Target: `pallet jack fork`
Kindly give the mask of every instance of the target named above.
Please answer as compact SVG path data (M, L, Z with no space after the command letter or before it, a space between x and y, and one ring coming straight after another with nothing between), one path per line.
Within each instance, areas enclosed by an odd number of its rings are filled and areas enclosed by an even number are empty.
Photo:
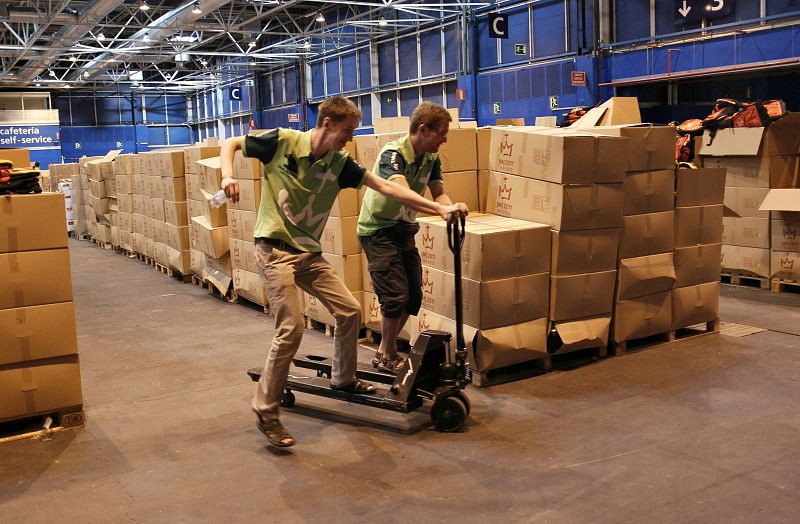
M404 366L397 376L375 370L370 366L359 365L356 375L360 379L378 383L378 390L372 394L359 394L330 389L332 359L323 356L309 355L293 359L294 367L316 371L313 377L290 372L281 403L285 407L292 407L296 400L293 390L306 393L403 413L408 413L422 406L424 400L432 400L431 421L438 431L455 432L463 428L471 409L470 403L463 390L470 382L467 363L467 354L463 331L463 323L461 279L461 249L464 238L465 218L450 214L447 220L448 241L455 258L454 270L456 283L456 346L454 352L452 346L452 333L432 330L425 331L419 335ZM251 369L247 372L253 381L259 381L261 369Z

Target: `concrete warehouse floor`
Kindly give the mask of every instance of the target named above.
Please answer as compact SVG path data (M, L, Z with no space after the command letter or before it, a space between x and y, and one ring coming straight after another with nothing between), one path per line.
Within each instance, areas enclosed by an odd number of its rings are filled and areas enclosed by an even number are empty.
M485 389L467 389L474 410L463 434L445 434L415 428L429 419L425 413L402 415L322 400L298 393L298 407L285 411L284 421L299 443L286 452L269 447L255 427L248 403L253 386L244 370L263 364L273 320L255 310L218 301L199 288L167 277L142 263L75 240L70 242L87 426L57 433L48 441L30 439L0 444L0 519L4 522L391 522L415 519L420 522L797 522L800 506L800 296L723 285L721 319L769 329L744 338L715 335L697 337L580 367ZM306 332L304 349L329 351L332 340L317 332Z

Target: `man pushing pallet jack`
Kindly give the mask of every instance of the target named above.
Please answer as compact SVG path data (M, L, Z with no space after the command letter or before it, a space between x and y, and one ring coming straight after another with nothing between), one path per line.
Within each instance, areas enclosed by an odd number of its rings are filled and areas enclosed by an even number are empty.
M342 150L359 124L361 112L353 103L342 97L333 97L319 105L316 128L306 132L279 128L260 136L234 137L225 141L221 150L222 188L233 203L239 200L239 186L232 176L234 152L241 150L245 157L257 157L264 165L261 202L254 230L256 264L259 268L276 322L275 334L251 404L257 416L257 426L273 445L285 447L296 443L279 420L280 403L288 404L287 385L294 389L318 393L323 389L330 395L339 398L377 398L375 385L364 381L357 373L357 340L362 308L333 269L321 256L320 237L335 199L341 189L366 186L417 211L446 217L464 215L468 211L464 204L445 205L427 200L407 187L368 173ZM302 338L304 326L297 287L319 299L336 319L333 360L328 365L330 381L324 389L319 383L304 390L294 384L287 384L289 370ZM458 400L449 394L437 409L448 414ZM404 384L400 382L393 396L410 389L416 383L410 375ZM409 365L426 371L425 352ZM466 352L463 352L461 368L465 371ZM462 382L447 375L444 380Z

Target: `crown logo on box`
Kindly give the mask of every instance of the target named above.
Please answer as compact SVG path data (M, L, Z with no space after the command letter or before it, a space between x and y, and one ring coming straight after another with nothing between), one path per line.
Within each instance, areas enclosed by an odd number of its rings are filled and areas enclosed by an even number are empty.
M503 177L503 185L498 187L498 193L499 199L504 200L510 200L511 196L512 188L508 187L507 182L507 177Z
M430 234L430 225L426 225L425 231L422 237L423 245L424 249L433 250L433 242L435 238L434 236Z
M419 317L418 318L418 325L420 332L428 330L430 327L430 325L427 320L427 313L423 311Z
M309 306L311 306L315 307L317 303L317 299L316 297L312 295L308 295L308 302Z
M513 144L508 144L508 134L504 132L503 139L500 144L500 156L512 156Z
M370 304L369 311L369 316L370 320L376 319L380 316L378 314L380 309L377 297L373 297L373 298Z
M791 224L785 224L785 225L783 229L783 233L784 239L790 240L794 240L796 239L797 231L792 228Z
M424 278L422 284L424 294L433 294L433 282L429 278L429 271L427 268L424 273Z
M780 259L781 267L784 270L793 270L793 266L794 260L788 257Z

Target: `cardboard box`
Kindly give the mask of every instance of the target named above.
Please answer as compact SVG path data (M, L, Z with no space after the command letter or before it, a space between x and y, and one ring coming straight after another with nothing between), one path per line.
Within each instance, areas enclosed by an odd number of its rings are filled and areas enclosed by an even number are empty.
M0 275L3 275L3 284L0 288L0 309L25 307L51 303L72 301L72 287L69 254L67 248L0 254Z
M761 218L745 218L723 217L722 243L724 244L769 249L770 247L770 220Z
M117 199L117 204L119 212L126 213L134 213L133 199L134 195L130 194L120 194Z
M136 154L118 154L114 160L114 164L115 174L120 175L131 175L135 173L135 166Z
M601 126L641 124L641 117L637 97L611 97L605 102L589 111L570 127L579 129Z
M800 212L800 189L770 189L759 208L762 211L767 211L796 212Z
M163 224L162 228L165 234L163 238L163 243L172 248L179 251L188 251L190 247L189 236L189 226L177 226L167 223L161 223Z
M628 139L626 171L649 171L666 169L674 171L676 162L675 157L676 127L672 126L665 126L649 124L631 124L627 125L601 126L585 129L599 134L623 137Z
M771 277L774 278L796 282L800 282L800 253L796 252L780 251L771 251Z
M718 205L707 206L678 207L675 211L675 230L674 239L676 248L693 246L701 244L712 244L721 243L722 235L722 223L723 205Z
M669 211L674 208L674 198L675 176L674 171L666 170L646 171L626 174L623 188L624 192L624 204L623 211L624 215L633 215Z
M675 246L675 211L666 211L664 212L625 216L620 238L619 251L619 259L632 258L672 251Z
M10 364L74 354L78 353L74 306L71 301L52 304L8 309L0 309L0 366Z
M184 149L184 168L187 173L200 173L200 169L195 162L205 158L218 157L220 150L220 146L193 146Z
M709 131L704 132L701 149L695 154L714 156L759 156L764 157L797 155L800 148L800 114L790 113L773 123L767 128L760 127L754 128L730 128L718 130L712 140Z
M620 154L627 146L627 139L579 132L566 129L555 129L536 127L500 128L494 127L491 132L489 170L561 184L615 183L624 181L626 157Z
M608 314L612 311L617 270L569 275L552 275L550 286L550 312L549 316L552 321L568 320Z
M230 239L230 251L231 261L233 269L242 269L249 272L258 273L259 271L255 263L254 250L254 243L251 241L246 241L231 237Z
M770 214L767 210L758 210L770 190L763 188L748 188L726 187L725 192L724 205L741 217L746 217L768 219Z
M220 189L222 176L221 171L221 163L219 157L214 157L201 160L195 162L200 172L200 189L210 194L214 194Z
M476 129L453 129L451 128L448 133L446 142L441 145L438 152L438 156L441 163L442 172L476 171L478 167L476 133Z
M253 158L245 157L241 150L237 150L234 155L233 170L233 177L238 180L259 180L263 173L264 167L260 160Z
M721 269L721 262L722 244L709 244L687 247L675 248L674 259L676 279L675 287L683 287L718 281Z
M74 163L68 163L62 164L54 163L50 163L48 167L51 177L57 180L71 178L78 175L78 165ZM2 152L4 151L0 151L0 157L3 157Z
M461 255L463 277L477 281L483 281L546 272L550 271L550 228L546 225L510 219L495 220L491 223L480 223L481 216L471 214L465 226L465 235ZM439 218L430 217L419 219L420 229L416 236L416 244L423 264L450 273L454 272L454 257L448 246L447 227L445 221ZM501 217L485 217L497 219Z
M453 202L461 202L465 203L470 211L476 211L479 207L478 186L477 171L463 171L455 172L443 173L443 181L445 191ZM426 187L423 196L429 200L434 201L429 187ZM423 213L418 213L418 216L434 216Z
M213 194L209 193L204 190L200 190L203 196L202 203L202 216L207 218L212 227L219 227L228 225L227 203L217 207L212 206L211 201Z
M553 229L562 231L567 230L613 228L622 226L623 194L622 184L562 185L490 171L486 211L494 214L551 225Z
M22 367L14 367L0 370L0 397L3 401L0 405L0 421L24 417L24 416L55 411L70 407L80 407L83 401L82 397L79 366L77 357L73 356L56 363L46 360L47 364Z
M184 226L188 225L187 205L186 201L178 202L165 200L163 204L165 217L165 222L174 226Z
M182 177L162 177L161 182L161 192L158 196L165 200L176 202L180 202L185 201L187 197L185 179Z
M184 179L186 188L186 196L187 200L203 200L204 198L202 194L201 185L201 175L193 173L187 173Z
M184 159L184 151L160 151L155 153L156 171L163 177L184 177L185 170Z
M64 195L59 193L43 193L39 194L13 195L0 196L0 253L16 251L22 251L61 248L67 247L67 235L65 205Z
M701 323L716 321L719 317L719 303L720 281L672 289L672 329L679 329Z
M161 221L161 222L165 221L164 200L160 197L154 197L150 199L150 206L148 215L155 220Z
M187 208L187 218L190 219L195 216L205 216L205 212L209 207L207 201L203 200L204 201L186 200ZM209 215L209 221L211 218Z
M251 211L258 211L261 199L261 180L249 180L241 179L236 181L239 183L239 201L235 203L229 200L227 204L228 209Z
M212 227L207 217L192 217L190 224L190 244L192 248L199 250L212 257L219 258L229 252L228 226Z
M614 317L613 338L615 342L622 342L668 332L672 329L672 290L617 302Z
M706 156L701 158L704 168L721 168L726 170L725 184L729 186L738 187L755 187L770 188L769 157L762 158L756 157L712 157Z
M726 169L703 168L701 169L678 169L677 176L676 206L684 207L688 206L711 205L722 204L724 199L726 180Z
M268 301L266 296L262 279L258 274L241 269L234 268L232 277L234 290L236 294L250 301L263 306L267 305Z
M595 317L591 317L551 323L553 328L557 333L563 344L561 348L556 351L556 354L562 354L578 350L590 348L602 348L607 346L612 318L610 314Z
M96 180L90 179L90 192L92 197L99 198L107 198L108 195L105 182L101 180Z
M329 216L335 217L348 216L358 216L360 211L360 202L359 191L353 188L348 188L339 191L338 195L334 202Z
M495 120L495 126L525 126L525 122L524 118L518 117L514 118L503 118Z
M133 218L132 220L133 215L130 213L125 213L121 212L118 214L119 218L119 227L121 231L133 232Z
M205 258L206 266L201 270L202 278L210 283L218 289L221 294L225 295L231 287L233 282L232 276L233 272L229 253L227 253L218 259L207 255Z
M229 229L229 237L252 242L254 238L254 229L257 218L257 212L253 211L249 211L229 210L227 214L227 222Z
M358 298L360 296L362 301L363 309L362 321L365 327L381 332L382 328L382 320L383 320L377 295L371 292L364 291L353 294ZM309 309L308 315L315 319L322 322L328 323L330 322L316 317L323 317L326 312L329 319L334 318L319 303L315 306L311 300L307 300L306 305ZM398 339L413 341L411 335L413 326L415 326L417 317L411 315L406 324L402 326L398 335ZM307 299L312 299L314 298L306 294Z
M410 129L410 120L408 116L400 116L396 117L379 117L374 119L373 124L373 130L375 134L392 133L397 132L408 133Z
M321 236L321 247L324 252L342 255L347 255L356 254L361 252L361 246L356 233L356 229L358 217L329 217Z
M355 139L358 158L357 159L358 163L365 167L368 172L372 172L378 153L383 146L387 143L407 135L408 130L401 132L386 133L371 135L360 135L353 138Z
M348 256L327 253L322 253L323 258L331 265L350 291L359 291L363 290L362 273L362 266L361 268L362 259L361 254L346 255Z
M488 329L547 317L549 273L536 274L481 282L462 278L462 288L464 323L482 329ZM455 301L454 278L452 274L423 265L423 307L450 318L455 318Z
M619 265L616 298L621 300L639 297L669 290L674 287L676 280L676 274L672 252L620 260Z
M762 249L746 247L726 245L722 245L721 267L723 271L732 272L735 274L752 275L759 277L771 278L770 263L771 256L769 249Z
M157 176L148 176L145 181L147 188L146 194L152 198L159 198L163 199L164 191L164 182L161 177Z
M608 229L598 229L567 231L552 230L552 242L551 271L553 275L567 275L615 270L617 266L620 228L610 228Z
M489 155L491 143L491 127L484 127L476 129L477 157L477 166L478 170L482 170L489 171Z
M481 212L485 212L487 205L487 198L489 182L489 170L482 170L478 172L478 206L477 211Z
M148 192L147 185L147 181L149 177L146 176L148 175L136 174L131 175L132 190L132 194L137 195L144 195Z
M205 254L198 250L190 249L190 267L192 272L197 275L202 275L203 270L206 265L206 258Z
M787 251L800 252L800 238L797 233L800 232L800 213L786 212L787 213L773 212L773 220L771 220L771 249L777 251Z

